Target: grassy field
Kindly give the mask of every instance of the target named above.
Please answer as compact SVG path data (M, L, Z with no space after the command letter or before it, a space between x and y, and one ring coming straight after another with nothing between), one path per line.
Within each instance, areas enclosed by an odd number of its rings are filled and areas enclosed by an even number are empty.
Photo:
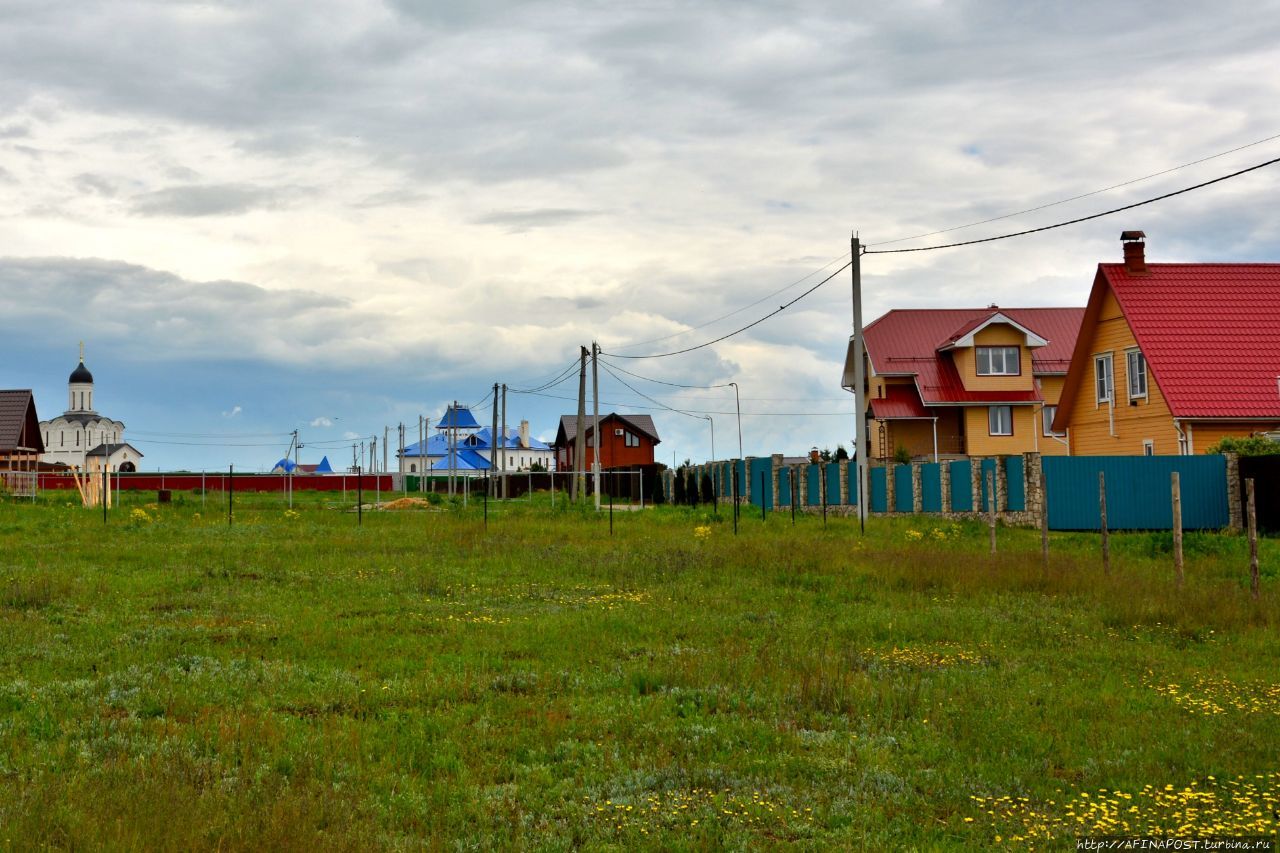
M606 518L538 500L491 508L487 531L479 508L365 513L361 528L336 498L307 495L288 513L277 496L237 496L236 524L228 528L224 503L181 493L173 506L147 506L135 495L104 524L99 512L68 506L65 493L31 503L0 502L0 845L6 848L459 848L892 849L1061 847L1077 832L1276 833L1280 790L1279 542L1264 541L1262 601L1248 595L1246 545L1238 536L1188 535L1187 585L1174 588L1168 534L1115 536L1112 574L1102 574L1095 536L1055 535L1050 570L1040 567L1038 531L1001 529L999 556L989 557L983 526L918 519L872 520L864 537L853 520L743 514L739 536L723 513L664 508Z

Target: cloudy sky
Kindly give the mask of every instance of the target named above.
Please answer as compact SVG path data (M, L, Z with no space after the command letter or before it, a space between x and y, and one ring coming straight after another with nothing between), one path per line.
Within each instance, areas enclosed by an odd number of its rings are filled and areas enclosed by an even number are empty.
M98 409L124 421L148 468L270 467L299 427L310 455L350 464L350 439L440 414L447 401L480 402L495 381L526 390L557 374L594 338L610 353L640 355L696 345L757 319L843 263L853 228L870 245L959 226L1103 189L1280 134L1280 7L1275 3L975 3L542 2L375 0L0 0L0 387L33 387L42 418L60 413L80 339L97 382ZM867 319L896 306L1083 305L1096 263L1120 259L1119 231L1145 229L1150 261L1280 260L1279 166L1154 206L1037 236L963 249L863 258ZM850 440L852 400L838 386L851 315L847 272L778 317L718 345L673 358L612 361L637 374L689 385L740 383L746 453L797 452ZM895 247L1000 234L1127 204L1279 156L1279 139L1079 200ZM709 456L708 423L659 409L602 371L602 408L654 412L664 439L658 458ZM732 389L682 390L620 375L659 403L686 410L733 412ZM511 394L507 414L548 438L571 400ZM715 414L717 455L737 450L733 415ZM574 396L572 379L547 393Z

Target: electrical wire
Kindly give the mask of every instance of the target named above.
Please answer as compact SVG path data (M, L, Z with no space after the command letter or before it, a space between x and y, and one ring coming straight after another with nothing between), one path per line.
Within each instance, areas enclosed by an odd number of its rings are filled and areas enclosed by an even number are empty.
M1138 202L1089 215L1045 226L984 238L926 247L872 250L865 249L862 254L886 254L919 252L960 247L996 241L1034 234L1100 218L1154 203L1210 186L1266 167L1280 162L1279 157L1203 182Z
M676 383L640 375L627 370L618 365L606 361L605 363L619 371L635 378L672 387L691 389L711 389L732 387L735 383L729 383L713 385L692 385Z
M850 417L850 412L752 412L744 411L740 413L742 417L788 417L792 418L815 417ZM656 411L669 410L670 407L659 405L652 406L629 402L600 400L601 404L606 406L623 408L640 409L648 411ZM692 410L676 410L695 415L721 415L730 416L740 414L736 411L708 410L690 409ZM538 392L534 396L567 401L577 402L577 397L549 394Z
M628 349L675 338L706 327L743 312L806 281L832 265L850 256L847 252L831 260L797 280L782 287L728 313L678 332L655 338L617 346L616 349Z
M710 346L742 333L760 324L782 312L817 290L852 265L852 261L846 263L824 279L775 310L740 328L712 340L679 350L669 352L644 355L630 355L608 352L601 353L613 358L642 359L667 357L687 353Z
M1141 177L1132 179L1106 187L1022 210L970 223L869 245L876 246L884 246L939 235L1008 219L1090 197L1128 186L1168 174L1272 141L1280 139L1280 133L1269 137Z
M617 381L637 395L667 410L691 417L700 419L704 416L693 414L690 412L675 408L665 404L658 400L647 395L635 388L620 377L610 368L608 364L604 364L604 370Z
M566 368L550 380L535 388L531 389L520 389L508 387L509 392L520 394L529 394L548 389L564 382L571 376L574 369L578 368L580 363L579 359L573 359Z

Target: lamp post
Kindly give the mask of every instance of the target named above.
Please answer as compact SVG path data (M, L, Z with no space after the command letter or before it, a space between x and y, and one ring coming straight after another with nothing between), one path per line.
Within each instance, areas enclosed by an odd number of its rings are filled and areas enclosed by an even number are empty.
M734 388L735 394L735 405L737 414L737 418L739 451L739 458L743 458L740 403L738 383L734 382L729 383Z
M705 415L704 418L710 423L711 445L711 461L715 461L714 428L714 422L713 417L709 415Z

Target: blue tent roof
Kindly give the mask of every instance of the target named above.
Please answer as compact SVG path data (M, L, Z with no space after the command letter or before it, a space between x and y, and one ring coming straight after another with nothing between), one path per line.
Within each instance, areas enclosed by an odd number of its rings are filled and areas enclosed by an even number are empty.
M293 472L297 465L291 460L286 457L281 459L273 466L272 471L281 471L285 473Z
M324 456L321 461L317 466L315 470L316 473L333 473L333 470L327 456Z
M478 429L480 425L468 408L455 404L448 407L444 416L435 428L439 430L454 428L467 430Z
M468 449L488 451L491 447L490 443L492 431L490 427L484 427L468 436L459 438L458 446L459 450ZM425 454L429 457L441 456L448 452L448 438L442 433L427 438ZM518 430L509 430L506 445L507 450L520 450ZM403 456L408 457L420 457L419 443L416 442L405 447ZM550 447L545 443L530 437L530 450L549 451Z

